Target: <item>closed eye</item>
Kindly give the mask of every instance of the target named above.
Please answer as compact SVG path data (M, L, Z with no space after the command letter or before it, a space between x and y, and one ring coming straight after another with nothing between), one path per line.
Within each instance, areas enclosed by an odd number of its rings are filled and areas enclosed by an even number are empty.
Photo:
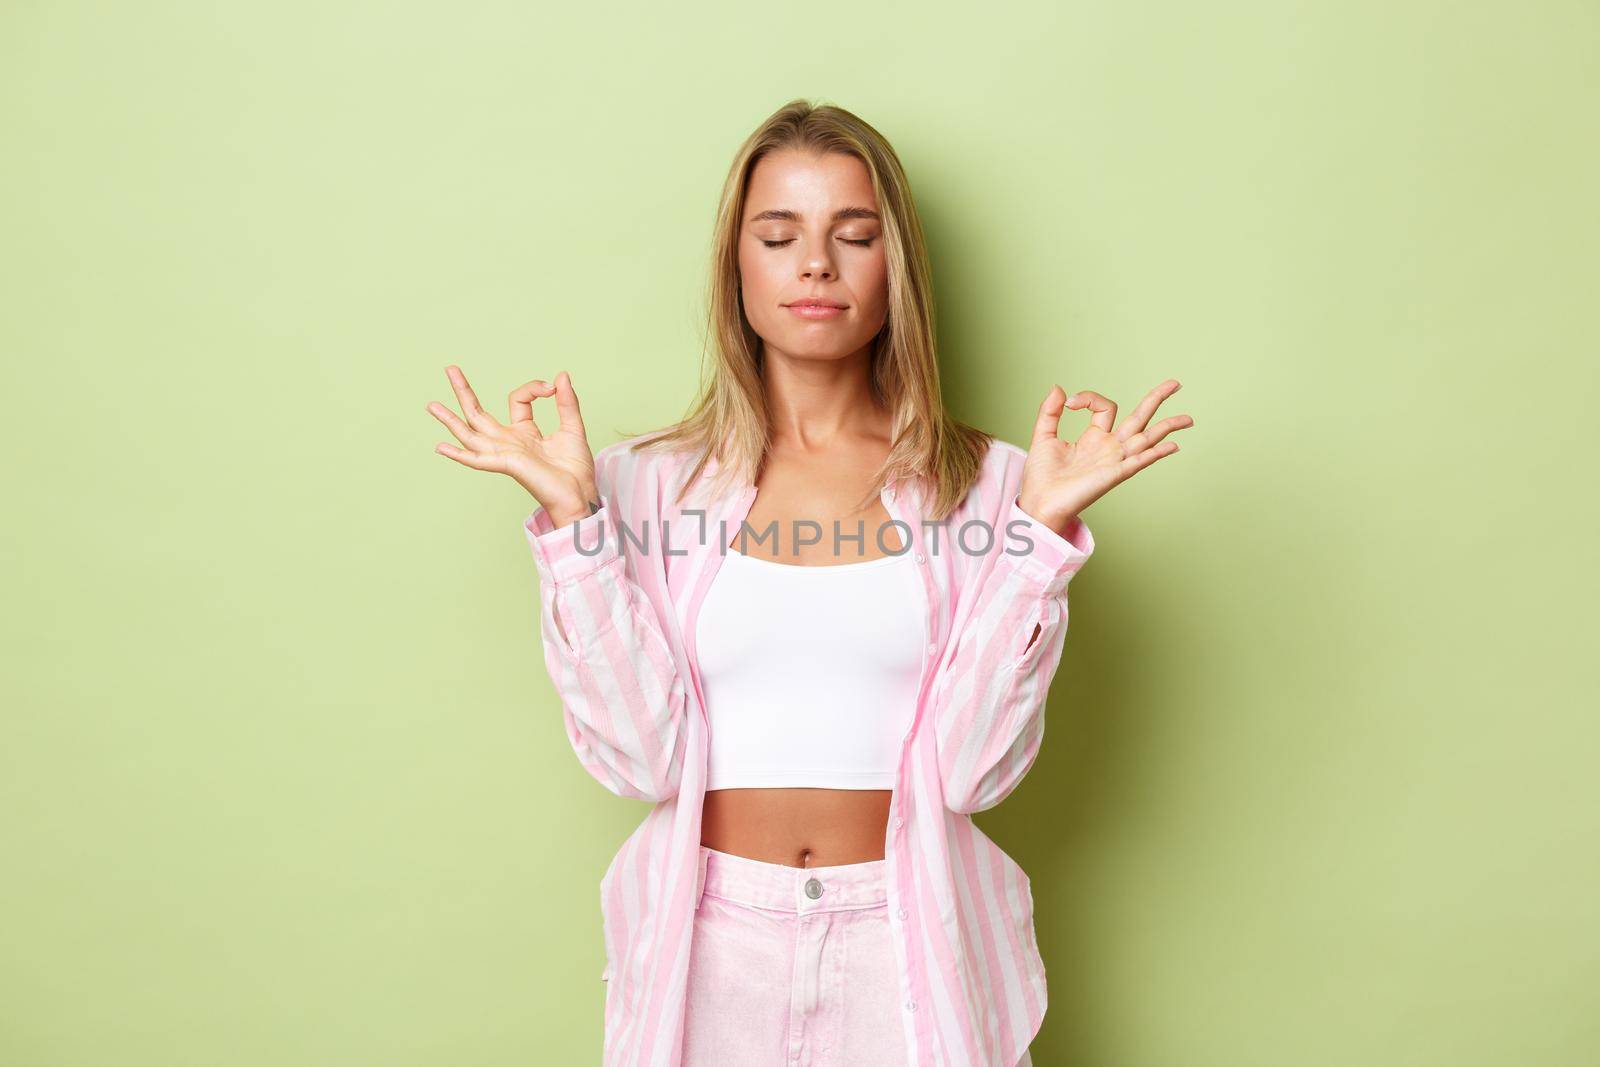
M780 240L772 240L762 239L763 245L768 248L779 248L792 243L794 238ZM845 243L861 247L867 247L871 245L873 238L859 239L839 238Z

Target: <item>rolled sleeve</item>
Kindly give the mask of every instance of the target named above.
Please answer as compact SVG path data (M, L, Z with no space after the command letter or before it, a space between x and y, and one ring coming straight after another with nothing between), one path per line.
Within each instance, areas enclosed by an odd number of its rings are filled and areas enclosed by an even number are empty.
M558 584L573 581L620 558L620 545L614 509L603 503L598 511L558 528L542 505L525 520L524 528L541 578Z
M1004 557L1010 565L1036 584L1043 595L1054 595L1065 589L1073 575L1082 567L1094 550L1094 540L1090 529L1080 516L1075 517L1062 535L1023 510L1013 497L1007 518Z

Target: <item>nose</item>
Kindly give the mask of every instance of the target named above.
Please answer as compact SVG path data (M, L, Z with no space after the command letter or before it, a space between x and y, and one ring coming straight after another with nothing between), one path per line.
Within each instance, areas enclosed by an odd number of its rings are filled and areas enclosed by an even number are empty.
M831 261L828 257L820 252L813 252L806 257L801 266L800 273L801 278L807 280L823 279L830 280L834 277Z

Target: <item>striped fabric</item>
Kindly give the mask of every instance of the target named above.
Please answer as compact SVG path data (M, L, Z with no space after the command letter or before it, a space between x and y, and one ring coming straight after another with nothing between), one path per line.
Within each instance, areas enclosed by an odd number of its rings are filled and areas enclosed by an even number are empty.
M1067 628L1067 584L1093 551L1093 538L1080 517L1062 538L1016 505L1025 450L996 439L972 490L946 521L925 523L915 486L887 486L880 497L915 555L927 602L927 647L916 713L903 741L884 846L900 988L900 1022L917 1067L1016 1067L1040 1027L1046 1006L1046 975L1036 942L1029 877L969 817L1001 802L1029 771L1043 741L1045 697L1060 660ZM612 793L653 803L646 817L621 846L600 881L606 988L603 1064L607 1067L681 1067L683 1011L707 762L707 723L693 640L697 609L758 491L751 483L713 500L703 478L680 505L673 501L692 464L686 454L633 452L631 437L603 448L595 455L601 510L558 530L541 506L524 523L540 582L541 642L572 747L587 771Z

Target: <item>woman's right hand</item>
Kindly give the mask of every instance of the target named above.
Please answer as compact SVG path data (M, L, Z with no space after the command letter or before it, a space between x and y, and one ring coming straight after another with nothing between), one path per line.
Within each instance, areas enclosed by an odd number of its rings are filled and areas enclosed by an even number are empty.
M451 364L445 369L465 416L465 421L440 402L431 401L426 409L447 427L464 448L439 442L434 451L473 469L506 474L516 480L545 508L557 528L593 513L601 505L596 486L594 456L587 441L578 401L566 371L559 372L553 384L539 378L528 382L509 393L510 425L501 424L485 411L459 368ZM560 426L553 434L544 435L534 421L531 406L534 398L554 395Z

